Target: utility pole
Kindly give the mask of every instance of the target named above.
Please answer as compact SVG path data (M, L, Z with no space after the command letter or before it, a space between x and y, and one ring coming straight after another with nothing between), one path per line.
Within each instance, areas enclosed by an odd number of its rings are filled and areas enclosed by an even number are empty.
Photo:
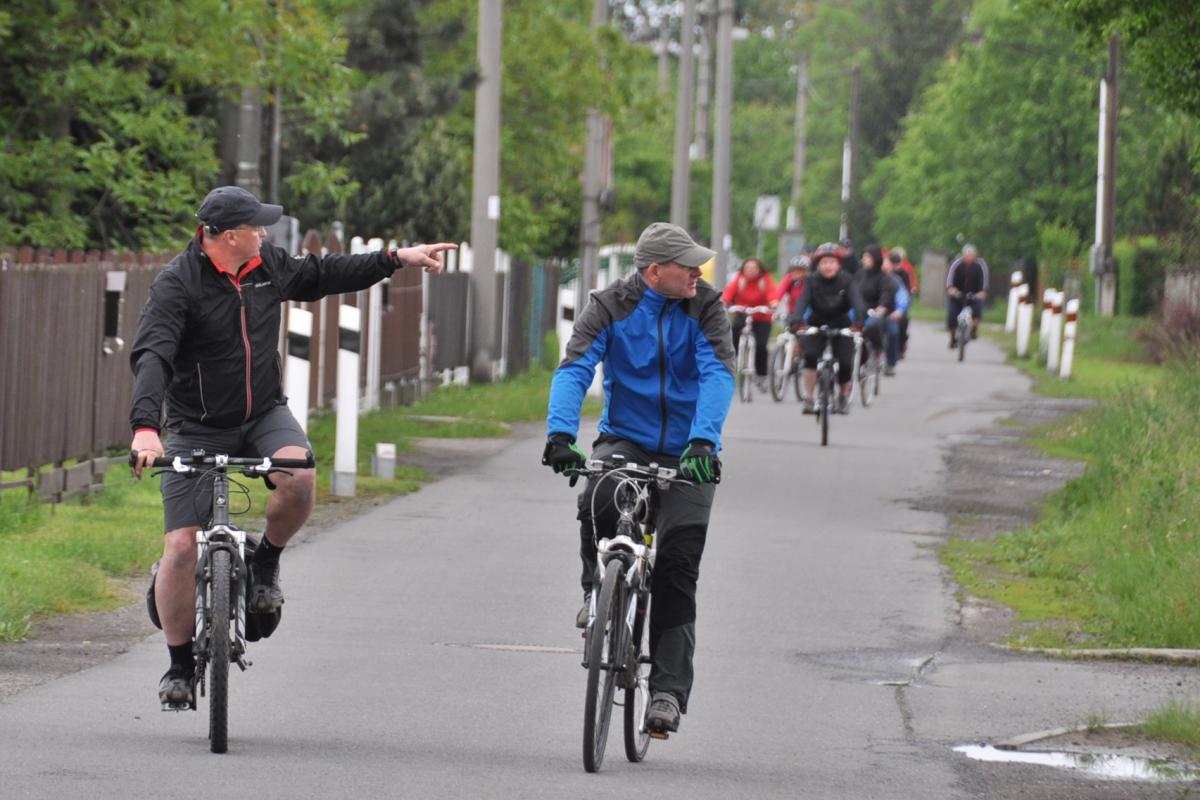
M658 44L658 87L659 95L664 97L669 93L670 85L670 56L669 52L670 32L669 18L663 17Z
M595 286L601 230L600 203L602 162L605 139L605 118L600 110L594 108L587 111L587 140L586 145L581 227L581 258L577 281L575 312L577 319L588 301L589 293ZM592 30L598 30L607 24L607 0L593 0Z
M1119 78L1119 37L1113 35L1109 42L1109 56L1105 75L1101 82L1097 190L1096 234L1091 256L1091 267L1096 279L1095 308L1097 315L1113 316L1116 309L1116 275L1113 260L1113 248L1115 209L1116 166L1119 100L1118 88Z
M261 196L262 184L260 169L261 143L261 121L262 117L261 92L258 87L243 88L240 102L237 108L237 136L235 150L235 184L250 191L257 196Z
M694 133L694 150L692 159L705 162L708 158L708 142L710 133L712 82L712 62L715 34L715 17L712 13L712 0L703 0L703 6L699 9L701 18L700 55L697 83L695 128Z
M692 104L694 72L693 46L696 11L696 0L685 0L680 43L681 48L680 67L676 105L676 115L670 222L688 229L690 200L690 165L689 150L691 141Z
M470 277L473 313L471 324L471 381L487 383L495 379L494 365L500 356L497 345L498 312L496 278L496 256L500 207L499 186L499 136L500 132L502 0L479 0L477 49L479 70L479 82L476 90L474 128L472 216L471 232L472 266Z
M282 133L282 88L276 85L272 107L272 122L270 148L270 166L268 192L269 202L273 204L279 204L280 165Z
M797 82L796 105L794 128L794 149L793 176L789 206L787 213L787 228L790 230L802 228L799 213L806 158L806 134L808 95L808 55L805 51L799 57L797 69Z
M716 251L714 283L719 292L724 286L727 272L728 253L732 246L730 227L732 82L733 74L733 22L734 0L718 0L716 63L716 120L714 136L714 151L711 249Z
M850 105L848 130L843 152L843 182L841 199L842 207L839 240L849 239L849 209L852 197L855 177L855 155L857 146L860 73L860 67L855 63L851 73Z

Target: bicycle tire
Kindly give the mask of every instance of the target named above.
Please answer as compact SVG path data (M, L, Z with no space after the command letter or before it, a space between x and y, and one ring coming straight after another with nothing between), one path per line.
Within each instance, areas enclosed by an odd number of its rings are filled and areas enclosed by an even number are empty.
M651 739L648 729L641 730L647 713L650 699L648 684L649 672L649 664L641 664L641 656L649 652L648 639L649 627L648 623L650 598L649 591L638 594L638 607L635 619L631 645L628 649L639 683L644 679L648 683L645 689L639 696L639 687L627 688L624 695L624 741L627 760L634 763L638 763L645 759Z
M833 399L832 394L833 390L831 377L826 373L821 376L821 396L820 405L818 411L821 434L821 446L827 446L828 442L829 424L829 420Z
M231 660L230 624L231 614L231 565L230 554L227 550L214 549L210 556L208 640L209 654L209 728L210 748L213 753L223 753L227 752L228 732L229 667Z
M958 361L961 362L965 360L965 352L967 341L969 337L969 332L965 333L964 330L965 326L960 325L957 336L958 340L957 344L958 348Z
M619 656L618 644L624 627L622 600L624 565L617 559L607 565L596 607L596 615L587 633L587 655L588 671L585 698L583 745L583 759L585 770L590 773L598 771L603 761L608 737L617 673L614 662ZM606 666L604 657L607 652L610 663Z
M873 360L873 355L868 354L868 361L860 365L859 384L859 391L861 404L865 407L869 407L874 396L873 383L877 380Z
M770 389L773 399L777 402L781 402L784 396L787 377L786 346L780 345L776 347L771 359L770 376Z
M752 368L750 361L750 349L748 345L749 334L748 326L743 331L739 340L737 358L737 371L736 380L739 399L744 402L750 402L753 388L749 373Z

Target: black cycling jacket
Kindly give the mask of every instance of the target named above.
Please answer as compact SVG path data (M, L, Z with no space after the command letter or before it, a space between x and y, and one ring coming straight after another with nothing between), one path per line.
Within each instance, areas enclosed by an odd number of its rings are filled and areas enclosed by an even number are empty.
M898 280L891 275L884 273L878 266L870 269L863 268L856 275L864 304L870 309L882 306L890 313L896 311L896 296L899 285Z
M281 390L281 366L278 351L281 305L284 300L315 301L326 295L361 290L391 275L399 264L386 250L361 255L291 256L283 249L268 244L234 276L219 269L202 249L199 235L156 276L142 312L130 356L135 382L130 417L131 427L160 429L164 396L168 430L184 419L219 428L234 428L287 401Z
M806 281L804 293L790 315L788 323L793 330L803 322L815 326L826 325L843 328L855 322L860 324L865 320L866 310L857 280L851 275L842 270L830 280L817 273L811 274Z

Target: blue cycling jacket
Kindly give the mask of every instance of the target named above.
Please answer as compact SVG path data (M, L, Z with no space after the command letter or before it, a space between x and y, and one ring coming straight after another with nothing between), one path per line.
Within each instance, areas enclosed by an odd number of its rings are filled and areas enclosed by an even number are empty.
M700 280L695 298L673 300L651 289L638 272L594 294L576 322L565 355L552 380L547 420L547 434L562 433L577 436L580 410L598 364L603 363L604 408L599 431L626 439L651 452L679 457L691 439L707 440L719 449L722 428L734 391L734 354L730 327L720 296L710 285Z

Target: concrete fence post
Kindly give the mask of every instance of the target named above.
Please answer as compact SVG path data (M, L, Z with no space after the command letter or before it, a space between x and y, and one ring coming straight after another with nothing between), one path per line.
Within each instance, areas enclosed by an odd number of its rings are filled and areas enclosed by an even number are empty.
M1017 307L1019 303L1019 288L1024 282L1023 272L1019 271L1012 272L1010 289L1008 299L1005 329L1006 333L1011 333L1015 332L1017 323Z
M1032 292L1031 287L1027 284L1023 284L1020 288L1018 294L1017 345L1017 355L1022 358L1027 357L1032 330L1033 309Z
M359 395L359 378L361 341L361 327L360 312L358 308L343 304L339 306L338 335L335 462L331 485L332 495L350 497L355 495L355 482L357 467L357 438Z
M1052 374L1058 372L1060 361L1062 338L1063 304L1066 292L1060 291L1055 291L1051 301L1050 331L1048 336L1047 369Z
M307 423L310 391L313 317L312 312L296 307L288 309L287 322L285 388L289 409L303 430L307 431Z
M1061 379L1067 380L1071 378L1075 345L1077 333L1077 322L1079 314L1080 302L1077 298L1067 302L1063 345L1061 363L1059 375Z
M1039 362L1044 362L1048 353L1049 337L1049 328L1052 305L1052 299L1055 290L1052 288L1047 288L1043 290L1042 301L1042 308L1039 327L1038 358Z

